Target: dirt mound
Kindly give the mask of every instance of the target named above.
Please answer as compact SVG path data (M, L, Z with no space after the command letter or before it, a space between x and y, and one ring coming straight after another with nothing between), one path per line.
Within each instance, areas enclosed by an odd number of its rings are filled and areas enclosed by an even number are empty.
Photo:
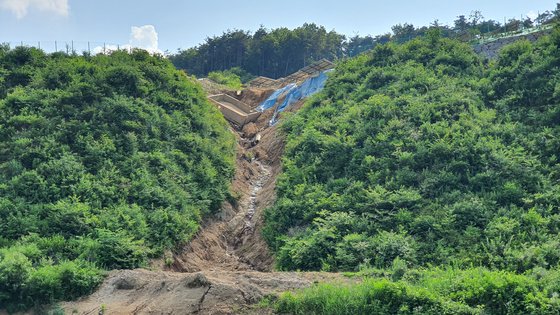
M261 104L265 100L275 91L271 89L253 88L249 88L241 91L225 91L225 93L249 105L254 108Z
M243 126L242 131L245 138L248 139L254 138L257 134L259 130L257 126L254 122L250 122Z

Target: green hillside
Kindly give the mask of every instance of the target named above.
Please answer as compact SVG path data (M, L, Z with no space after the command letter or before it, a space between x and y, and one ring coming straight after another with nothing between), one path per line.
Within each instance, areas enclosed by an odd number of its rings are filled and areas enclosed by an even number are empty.
M318 287L296 296L288 295L283 301L281 310L301 314L344 314L363 313L396 314L400 307L406 308L398 314L413 314L414 306L425 305L425 313L554 314L559 311L558 288L551 279L557 279L560 259L560 125L560 29L556 28L551 35L534 44L520 41L504 49L497 61L486 64L466 44L443 38L434 28L427 36L399 45L392 43L375 47L371 52L340 63L330 78L325 89L282 125L288 137L276 204L267 210L264 234L277 256L277 267L282 270L368 271L397 282L371 282L347 290ZM448 303L462 303L459 309Z
M234 139L220 113L207 102L203 90L182 72L176 70L170 62L142 51L112 53L108 56L68 56L60 53L47 55L37 49L19 48L11 50L2 45L0 55L0 304L11 310L79 296L89 292L100 282L102 269L135 268L146 264L148 258L160 256L164 250L186 241L197 231L201 217L216 210L227 195L234 166Z

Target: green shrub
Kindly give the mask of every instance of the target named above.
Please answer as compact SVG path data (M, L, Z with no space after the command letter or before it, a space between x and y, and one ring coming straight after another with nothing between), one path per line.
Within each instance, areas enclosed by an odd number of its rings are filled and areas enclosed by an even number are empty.
M411 237L389 232L381 232L372 238L371 242L374 248L373 261L377 267L382 268L389 267L395 259L399 258L407 262L412 265L416 260L416 253L415 242Z
M32 272L32 265L30 260L22 253L14 251L3 252L0 261L0 302L10 308L17 308L25 303L25 296L24 292L25 284L28 280Z
M236 89L237 90L242 88L242 82L240 76L235 73L231 71L213 71L208 74L208 78L216 83L224 85L232 89Z
M197 230L202 217L216 211L226 197L233 174L235 140L218 110L209 104L202 89L194 79L175 69L167 59L138 50L129 53L122 51L108 55L86 56L48 55L39 50L28 48L8 49L0 46L0 210L0 306L15 310L90 293L101 280L101 268L135 268L146 265L148 260L189 240Z
M133 269L142 266L146 264L149 252L141 240L136 240L123 231L115 232L104 229L97 229L95 238L98 244L94 251L93 255L99 265L106 269Z
M560 56L557 52L560 28L556 27L552 34L534 43L520 41L504 49L495 62L485 63L466 44L442 38L432 31L427 38L417 38L400 45L393 43L378 45L371 51L339 63L321 92L307 101L303 107L282 124L287 140L283 161L283 173L277 180L277 199L274 205L266 210L263 235L277 255L278 268L285 270L337 270L354 271L364 266L388 269L397 257L411 267L436 265L479 266L521 272L537 267L552 268L558 265L557 246L560 175L559 167L560 129L557 119ZM328 218L333 215L355 217L344 226L331 223Z
M426 270L407 270L400 281L368 278L358 284L321 284L293 293L284 293L274 307L281 313L300 314L513 314L554 314L560 311L560 301L549 284L557 280L557 272L547 272L539 276L546 281L537 281L535 276L527 275L519 275L502 271L492 271L481 268L462 270L449 268L444 270L435 268Z
M0 303L10 311L22 310L30 307L46 305L62 299L73 299L92 292L95 287L103 280L102 271L93 264L78 259L73 261L64 260L55 264L33 243L26 245L18 245L8 248L0 248Z
M244 84L254 79L255 77L254 75L248 72L244 69L239 67L233 67L226 71L227 72L232 73L238 76L243 84Z
M402 283L395 283L388 280L381 280L367 279L362 283L353 286L345 285L320 284L297 293L286 293L282 295L276 305L276 310L281 313L300 314L322 314L343 315L366 314L434 314L482 314L476 309L463 304L445 300L425 290Z

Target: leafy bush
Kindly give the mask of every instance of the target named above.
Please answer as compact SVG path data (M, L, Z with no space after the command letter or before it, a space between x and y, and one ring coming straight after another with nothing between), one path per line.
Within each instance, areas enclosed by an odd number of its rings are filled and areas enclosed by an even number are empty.
M233 67L226 71L227 72L232 73L238 76L243 84L244 84L254 79L256 77L255 76L248 72L246 70L239 67Z
M242 82L240 76L235 73L231 71L213 71L208 74L208 78L213 81L219 84L221 84L233 89L241 89L242 87Z
M328 314L336 315L371 314L450 314L481 314L477 310L460 303L447 301L425 290L402 283L394 283L387 280L379 280L367 279L362 283L351 286L321 284L305 290L299 293L286 293L282 295L276 305L276 310L281 313L300 314Z
M221 114L207 102L203 91L193 79L176 70L169 61L143 51L117 52L110 55L87 56L47 55L37 49L20 47L13 50L0 49L0 67L2 74L0 93L0 304L14 310L67 298L74 298L91 291L101 280L101 269L134 268L145 265L148 259L189 240L197 230L202 217L217 210L228 193L234 165L234 141Z
M554 314L560 311L560 299L532 275L519 275L502 271L491 271L481 268L465 269L437 269L410 270L404 274L403 281L392 281L382 278L367 278L361 283L349 285L320 284L296 293L284 293L276 304L276 308L280 313L303 314ZM558 276L556 272L544 276Z
M435 32L426 38L418 38L401 45L392 43L376 46L372 51L339 63L322 92L308 101L301 110L283 123L282 128L288 137L283 164L283 172L277 183L278 198L274 206L265 211L264 237L276 253L278 268L285 270L357 270L365 266L388 269L397 258L408 267L436 265L483 266L523 273L536 267L551 268L558 266L558 197L560 178L558 154L560 147L558 75L560 32L558 26L551 35L534 44L522 41L504 48L497 61L486 64L464 43L439 37Z

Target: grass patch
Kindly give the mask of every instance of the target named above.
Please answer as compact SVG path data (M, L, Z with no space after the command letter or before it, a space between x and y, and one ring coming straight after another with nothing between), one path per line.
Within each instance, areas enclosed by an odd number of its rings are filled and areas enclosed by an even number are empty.
M435 268L427 270L410 270L404 275L402 280L394 281L387 278L365 278L363 282L356 284L334 284L322 283L295 293L289 292L283 293L274 305L276 312L294 314L330 314L334 315L353 314L558 314L560 307L557 290L551 281L538 281L538 279L557 279L558 271L548 271L546 276L530 274L520 275L504 271L492 271L482 268L475 268L464 270Z

